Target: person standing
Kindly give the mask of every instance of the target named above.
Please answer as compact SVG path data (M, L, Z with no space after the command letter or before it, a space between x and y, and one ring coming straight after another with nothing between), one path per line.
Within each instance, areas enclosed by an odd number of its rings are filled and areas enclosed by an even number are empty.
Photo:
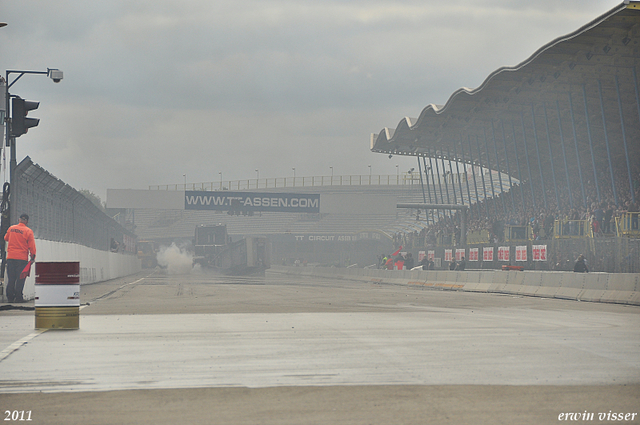
M404 267L408 270L409 270L413 269L414 265L414 260L411 253L408 253L406 257L405 256Z
M25 279L20 279L20 274L29 262L29 254L32 262L36 259L36 247L33 232L27 225L30 217L26 214L22 214L19 219L19 223L8 228L4 239L8 242L7 249L7 275L8 281L6 291L7 297L9 302L25 302L23 295L23 291Z

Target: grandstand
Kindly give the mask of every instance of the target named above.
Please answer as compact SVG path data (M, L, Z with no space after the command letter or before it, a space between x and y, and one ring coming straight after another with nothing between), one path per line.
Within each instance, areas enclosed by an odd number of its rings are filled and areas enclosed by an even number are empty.
M453 93L445 105L427 105L417 118L404 118L393 128L386 128L370 137L371 152L393 155L416 156L419 165L438 157L501 171L501 175L517 177L522 183L507 195L479 202L471 208L469 232L486 235L485 244L508 244L503 232L506 226L518 226L529 235L526 240L547 241L554 258L545 267L550 269L574 260L578 253L586 253L596 271L640 271L640 230L638 226L640 187L640 94L638 78L640 63L640 2L627 0L570 34L558 38L543 46L518 66L501 68L492 72L477 89L462 88ZM438 244L435 235L445 240L456 231L456 219L440 221L429 226L426 245ZM480 194L491 189L487 183L478 181L474 190L478 199ZM577 228L588 229L579 235L571 233Z

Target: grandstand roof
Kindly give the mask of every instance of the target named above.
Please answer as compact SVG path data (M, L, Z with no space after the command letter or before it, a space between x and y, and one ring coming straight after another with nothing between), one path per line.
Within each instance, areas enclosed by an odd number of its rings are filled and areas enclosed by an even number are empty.
M488 76L481 86L475 89L462 88L453 93L444 106L430 104L423 109L418 118L404 118L394 128L385 128L378 134L371 134L371 151L388 154L437 157L475 163L516 176L516 163L522 168L522 180L528 181L527 155L529 159L533 183L548 178L542 170L554 170L560 177L575 172L578 165L587 170L612 168L608 158L622 166L628 157L634 163L640 162L640 99L638 93L638 77L640 61L640 2L626 1L572 33L558 38L543 46L526 60L516 66L499 68Z

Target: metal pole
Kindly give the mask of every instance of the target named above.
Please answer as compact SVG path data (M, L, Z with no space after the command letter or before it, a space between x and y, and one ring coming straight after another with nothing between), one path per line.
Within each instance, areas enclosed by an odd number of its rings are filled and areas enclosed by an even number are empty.
M417 158L418 162L420 177L421 186L423 197L423 202L427 203L426 202L426 196L425 191L423 178L422 171L422 167L420 161L420 157L418 156Z
M519 181L519 191L521 195L522 209L522 213L524 214L526 210L524 195L522 186L523 184L521 169L520 167L517 147L517 143L515 129L515 124L511 121L512 126L513 144L515 153L516 163L518 171ZM525 148L526 151L526 145Z
M483 125L483 134L485 145L485 154L487 158L487 167L489 174L489 178L491 186L492 197L494 204L494 208L497 215L498 209L497 202L495 201L496 195L494 186L493 171L490 162L488 144L486 132L486 129Z
M579 175L583 205L586 209L587 205L587 202L584 185L582 174L582 170L579 151L577 139L577 133L574 113L572 105L572 98L570 90L569 92L569 102L573 133L574 144L575 148Z
M435 186L435 180L433 164L431 156L429 156L429 161L430 166L429 168L431 172L432 179L434 190L434 196L435 202L437 205L438 201L437 192ZM440 217L440 214L438 212L437 216L439 220ZM429 155L430 155L430 148L429 150Z
M558 116L559 131L560 139L560 143L562 147L563 158L564 160L565 171L567 182L568 192L569 196L570 208L573 209L573 203L572 188L570 183L570 179L568 167L567 158L564 140L562 125L560 109L559 101L556 98L556 105Z
M560 200L558 192L557 182L555 172L555 168L553 159L553 155L551 146L549 125L546 104L543 100L543 108L545 119L545 125L548 145L550 157L550 161L552 172L552 176L554 187L555 194L556 198L556 208L560 209Z
M471 138L469 134L468 139L470 150L470 157L472 173L473 178L476 197L476 204L478 207L476 210L478 213L478 218L480 213L479 211L479 196L476 177L474 165L475 165L472 159L472 149Z
M589 119L587 102L586 87L585 85L582 85L585 110L585 114L587 131L588 138L590 146L592 162L593 169L594 175L594 179L598 201L600 204L601 200L598 179L597 171L595 161L595 157L593 148L593 144L590 127L590 121Z
M454 203L455 204L457 204L457 197L455 185L454 176L452 168L451 159L449 148L448 146L447 148L447 153L449 165L449 170L452 182L453 197Z
M436 174L438 177L438 183L440 194L440 198L442 203L444 203L444 198L442 190L442 186L440 177L438 163L437 158L434 158L434 160L436 168ZM434 155L435 153L435 147L434 149Z
M458 184L460 192L461 201L462 205L465 205L463 192L461 178L459 167L459 163L458 159L456 144L454 144L454 156L456 159L456 168L458 179Z
M610 175L614 198L616 205L619 205L617 195L613 171L613 167L611 158L609 141L604 108L604 103L602 91L602 87L600 79L597 79L598 83L600 99L600 103L603 123L604 135L609 165Z
M481 163L480 168L480 172L482 180L483 187L484 199L483 201L485 206L485 210L487 217L488 217L490 213L489 212L487 198L486 184L484 176L484 167ZM478 155L478 160L481 161L481 152L479 140L478 136L476 134L476 139L478 152L479 156Z
M492 135L496 157L496 170L498 174L498 177L500 185L500 192L503 208L503 212L506 216L506 206L503 194L504 192L502 179L501 174L502 174L501 169L499 164L499 160L497 144L495 135L494 122L492 118L491 125Z
M537 134L535 115L535 108L532 102L531 106L534 137L536 144L536 149L538 160L539 170L541 178L543 198L545 210L548 206L546 194L546 189L544 181L544 177L541 162L539 147L539 140Z
M442 151L441 154L440 158L442 162L443 176L443 178L445 186L445 191L447 198L447 204L451 204L449 191L448 184L446 176L446 169L443 152L442 154Z
M512 210L515 214L515 206L514 197L512 189L513 189L512 177L510 171L509 161L508 156L506 136L504 128L504 122L505 121L501 120L501 128L504 145L505 153L505 159L507 167L507 174L509 178L509 190L512 207ZM514 139L514 145L515 143L515 137Z
M531 191L533 206L534 210L536 209L536 205L534 189L533 184L530 162L528 154L528 149L527 145L526 132L524 121L524 111L521 111L521 123L523 136L523 140L525 151L525 156L527 163L529 178L529 184Z
M425 177L427 184L427 191L429 199L429 203L432 203L431 189L430 187L428 169L426 162L426 158L424 155L422 158ZM433 211L431 211L431 219L432 223L436 223L433 215Z
M621 124L622 136L624 145L627 167L632 203L635 203L635 196L633 187L631 171L626 136L621 99L619 86L618 75L615 76L616 87Z

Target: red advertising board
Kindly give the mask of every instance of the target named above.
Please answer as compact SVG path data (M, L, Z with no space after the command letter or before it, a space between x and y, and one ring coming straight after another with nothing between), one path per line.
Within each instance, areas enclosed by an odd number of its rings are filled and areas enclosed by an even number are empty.
M527 261L527 246L516 246L516 261L525 262Z
M483 247L483 261L494 261L494 248L492 247Z

